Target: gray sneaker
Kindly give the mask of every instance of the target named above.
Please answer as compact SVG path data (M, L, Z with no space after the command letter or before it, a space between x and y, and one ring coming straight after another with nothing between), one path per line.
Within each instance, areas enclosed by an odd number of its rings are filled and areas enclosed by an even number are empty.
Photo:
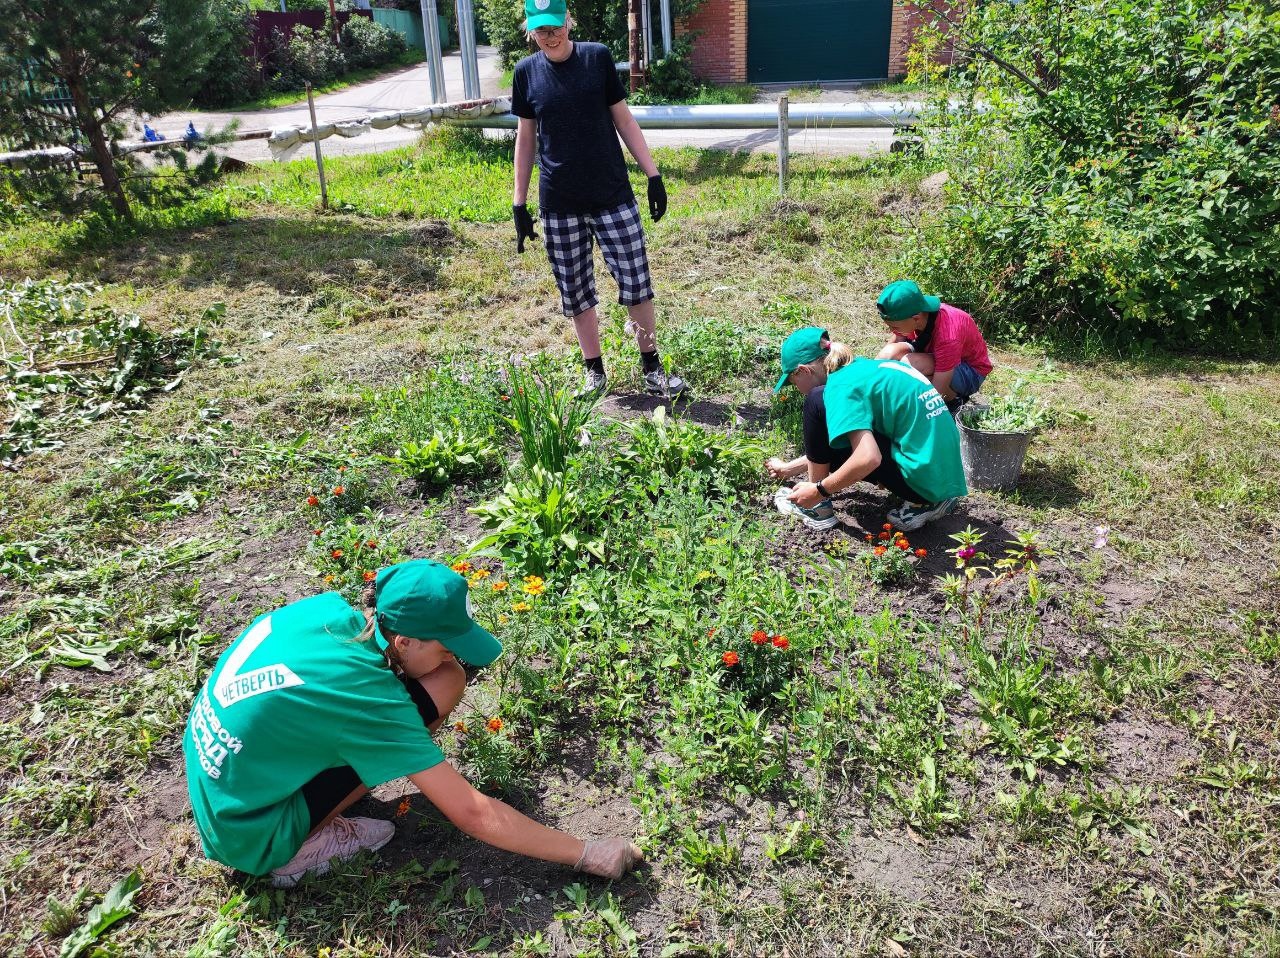
M607 375L603 372L599 372L593 369L586 369L584 378L583 385L574 395L576 399L586 399L604 395L607 391Z
M687 388L687 383L677 375L669 374L661 368L655 370L642 373L646 393L672 398L681 395Z
M329 873L332 859L344 861L363 851L376 851L388 843L395 833L395 825L388 821L361 817L347 818L338 816L322 829L309 836L291 861L271 871L271 885L280 888L292 888L306 875L319 876Z
M812 508L804 508L789 498L791 488L784 486L775 494L774 501L775 506L782 515L798 518L810 529L821 531L833 528L839 522L830 499L824 499Z
M901 531L914 531L935 520L950 514L957 508L959 498L953 497L934 504L920 504L905 502L897 509L890 511L887 515L888 521Z

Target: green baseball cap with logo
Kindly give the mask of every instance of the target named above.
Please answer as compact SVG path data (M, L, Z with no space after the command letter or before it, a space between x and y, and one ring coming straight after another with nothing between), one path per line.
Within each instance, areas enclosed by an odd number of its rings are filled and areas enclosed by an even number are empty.
M375 638L383 649L389 644L383 632L390 632L421 640L437 640L462 661L477 666L488 665L502 653L502 645L495 637L472 619L468 583L464 578L445 565L431 560L412 560L383 568L375 578Z
M786 386L788 378L798 367L822 358L827 354L829 347L823 345L822 340L828 338L827 330L816 327L806 327L791 333L781 346L781 358L782 374L773 392L778 393Z
M564 0L525 0L524 7L526 18L526 29L533 30L542 27L559 27L564 25L567 14L567 8Z
M909 280L900 280L889 284L882 291L877 301L877 308L882 319L887 322L896 322L905 320L921 312L937 312L942 304L939 296L925 296L916 282Z

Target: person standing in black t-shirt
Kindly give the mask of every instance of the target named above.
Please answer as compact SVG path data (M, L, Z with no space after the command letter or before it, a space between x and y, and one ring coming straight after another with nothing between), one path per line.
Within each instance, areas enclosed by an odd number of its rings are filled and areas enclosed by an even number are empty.
M568 36L573 23L563 0L525 0L526 28L540 51L518 62L513 75L512 111L518 118L513 206L518 252L523 252L525 239L537 239L526 201L536 147L540 174L539 203L547 253L559 288L563 313L573 319L586 370L583 393L603 393L608 386L600 342L592 243L597 241L619 289L619 303L627 307L641 355L646 392L672 397L686 390L685 381L663 369L657 351L652 284L639 211L628 178L619 136L647 176L650 214L656 223L666 211L667 199L664 185L638 124L628 108L611 54L603 44L572 41Z

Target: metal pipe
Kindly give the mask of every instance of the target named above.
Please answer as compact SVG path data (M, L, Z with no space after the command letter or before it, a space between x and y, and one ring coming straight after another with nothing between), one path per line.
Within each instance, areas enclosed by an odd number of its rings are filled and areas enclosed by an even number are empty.
M789 97L784 94L779 97L777 105L778 140L778 161L779 189L780 195L786 195L789 166Z
M672 48L672 38L673 30L671 0L660 0L660 12L663 52L664 57L670 55Z
M628 0L627 20L628 30L629 92L634 93L638 91L642 83L641 56L641 45L642 39L639 34L639 0Z
M424 49L428 64L428 80L432 104L447 102L447 93L445 85L442 62L442 51L436 0L419 0L423 21Z
M456 0L456 7L459 41L462 64L464 95L468 100L477 99L481 97L473 6L471 0Z
M653 60L653 55L651 5L650 0L641 0L640 6L641 10L641 16L643 44L645 59L644 68L647 76Z
M673 106L632 106L631 111L643 129L773 129L779 124L776 104L746 104L741 105ZM793 104L789 107L788 128L887 128L915 125L925 110L925 104L911 101L878 101L874 102ZM516 127L516 118L509 113L471 119L448 120L453 124L479 127L512 128Z

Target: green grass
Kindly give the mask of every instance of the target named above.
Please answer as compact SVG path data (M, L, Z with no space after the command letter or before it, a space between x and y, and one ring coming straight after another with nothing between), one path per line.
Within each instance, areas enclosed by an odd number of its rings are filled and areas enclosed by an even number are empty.
M122 954L584 954L885 954L891 940L913 954L1275 954L1276 614L1277 366L1185 356L1116 359L995 343L992 395L1022 376L1057 416L1036 439L1017 491L973 494L958 516L909 536L927 554L903 580L877 584L865 558L882 528L884 499L865 489L840 503L853 532L826 540L789 527L772 512L759 460L798 441L797 403L769 397L779 337L801 323L819 323L864 353L883 341L873 296L888 276L901 209L927 205L916 184L932 170L908 159L793 160L793 193L780 202L770 157L659 150L672 201L667 218L647 226L663 352L696 387L697 405L660 422L638 411L634 348L602 272L603 339L616 395L579 430L557 430L536 399L513 416L500 370L512 355L544 351L537 373L551 393L575 381L574 347L540 249L516 255L509 225L510 144L454 134L388 153L332 162L333 213L320 215L307 161L227 178L197 204L152 211L131 235L29 221L0 233L3 276L94 281L85 303L165 333L202 324L212 341L168 392L169 368L155 368L131 408L92 413L101 397L56 394L75 414L33 418L62 444L0 474L0 688L2 952L54 954L109 887L139 867L135 913L98 940ZM441 746L468 774L539 819L565 828L637 835L653 867L613 886L487 849L459 834L416 796L387 849L287 894L205 862L184 806L179 740L191 698L219 652L260 611L332 587L353 596L369 567L421 554L474 563L477 613L502 637L508 653L474 681ZM977 529L987 569L1037 529L1040 564L954 586L953 532ZM13 369L48 318L31 308L0 330ZM356 813L392 817L406 784L391 784ZM526 519L578 543L511 532ZM732 649L752 666L730 674L721 656ZM531 572L546 579L541 595L517 591ZM756 629L788 642L754 644Z
M313 86L313 95L318 96L341 91L355 85L375 79L407 66L411 66L424 62L426 53L421 49L410 48L388 63L378 66L349 71L331 82L318 86ZM306 101L305 91L288 90L264 94L260 97L231 105L218 107L208 112L246 113L287 106Z

